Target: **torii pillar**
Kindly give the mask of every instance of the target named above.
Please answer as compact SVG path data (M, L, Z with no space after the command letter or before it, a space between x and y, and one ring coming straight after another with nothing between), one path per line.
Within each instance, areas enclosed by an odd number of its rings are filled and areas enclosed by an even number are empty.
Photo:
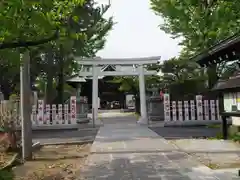
M148 124L147 110L146 103L146 98L145 81L144 68L142 64L141 65L140 64L138 68L139 74L139 86L140 102L140 108L141 116L139 120L138 121L139 124Z
M92 82L92 114L93 124L95 125L98 115L98 67L97 65L93 65Z

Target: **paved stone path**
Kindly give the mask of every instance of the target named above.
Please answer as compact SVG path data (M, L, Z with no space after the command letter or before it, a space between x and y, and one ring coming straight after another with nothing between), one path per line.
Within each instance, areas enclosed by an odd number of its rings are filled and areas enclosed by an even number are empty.
M134 121L125 121L118 124L116 120L115 123L105 124L100 129L92 146L91 152L92 152L88 159L84 168L80 174L80 179L97 180L155 180L223 180L236 180L240 178L230 176L227 174L215 174L208 168L195 161L185 153L178 150L176 146L174 146L151 130L144 126L137 125Z

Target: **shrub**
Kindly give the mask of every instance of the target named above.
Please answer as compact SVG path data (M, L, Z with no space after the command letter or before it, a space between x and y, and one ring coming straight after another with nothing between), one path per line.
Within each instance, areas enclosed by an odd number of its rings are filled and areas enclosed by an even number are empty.
M13 180L14 179L14 175L12 171L2 170L0 170L0 180Z
M5 150L10 148L11 149L16 149L17 147L17 143L18 139L16 133L16 127L20 125L19 110L19 102L14 100L10 100L12 101L1 101L0 106L0 126L1 136L0 141L1 147L4 147L5 149Z

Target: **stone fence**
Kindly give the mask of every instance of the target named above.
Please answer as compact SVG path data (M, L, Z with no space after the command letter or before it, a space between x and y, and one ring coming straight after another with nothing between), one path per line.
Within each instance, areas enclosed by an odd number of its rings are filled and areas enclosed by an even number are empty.
M149 98L147 102L148 106L148 113L149 121L152 122L156 121L160 121L164 122L164 126L171 126L192 125L202 125L220 123L219 107L218 100L203 100L202 96L201 95L197 95L194 100L182 101L171 101L170 99L170 95L168 94L164 94L164 96L162 100L159 96L153 96Z

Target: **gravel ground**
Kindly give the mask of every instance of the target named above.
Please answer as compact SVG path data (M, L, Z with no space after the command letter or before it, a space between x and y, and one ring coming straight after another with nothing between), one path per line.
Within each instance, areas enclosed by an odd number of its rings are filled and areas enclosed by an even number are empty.
M90 150L91 144L84 145L59 145L55 146L55 145L44 146L41 150L34 153L34 160L26 162L24 165L15 167L13 170L15 175L15 180L73 180L77 179L79 175L78 173L81 168L85 165L85 161L89 154Z
M189 153L189 155L190 155L203 164L207 166L212 169L227 169L236 168L240 168L240 158L239 153Z
M217 128L195 127L155 127L151 129L159 135L165 138L181 150L186 152L190 155L196 160L209 167L212 169L221 169L236 168L240 168L240 146L232 141L214 140L209 140L205 138L217 137L215 136L221 131Z

